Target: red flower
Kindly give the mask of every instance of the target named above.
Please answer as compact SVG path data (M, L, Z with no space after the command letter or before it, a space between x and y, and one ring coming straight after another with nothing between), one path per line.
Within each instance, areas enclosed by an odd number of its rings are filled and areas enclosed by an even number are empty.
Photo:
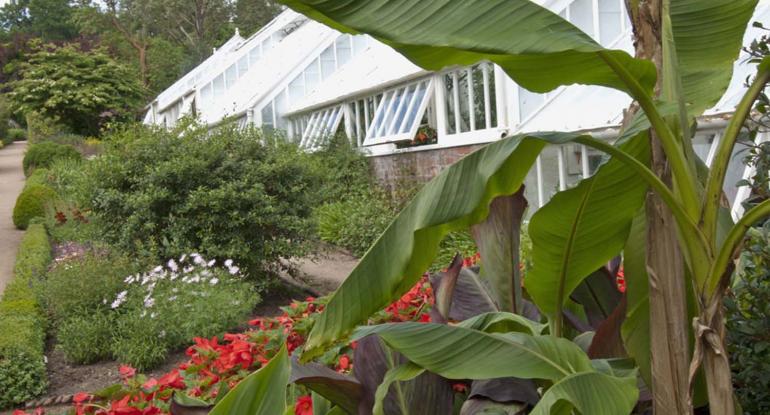
M126 380L134 377L136 373L136 369L130 366L126 365L121 365L119 368L119 372L121 377L124 381Z
M78 392L80 393L76 393L73 397L73 402L77 404L78 404L82 403L91 399L91 395L87 393L83 392Z
M164 375L159 379L158 384L160 385L160 389L163 390L167 388L176 389L184 389L185 385L184 381L181 376L178 369L174 369L174 370Z
M337 367L337 370L341 372L349 369L351 365L349 356L347 355L342 355L339 359Z
M302 396L298 398L295 408L294 415L313 415L312 397L305 395L307 396Z

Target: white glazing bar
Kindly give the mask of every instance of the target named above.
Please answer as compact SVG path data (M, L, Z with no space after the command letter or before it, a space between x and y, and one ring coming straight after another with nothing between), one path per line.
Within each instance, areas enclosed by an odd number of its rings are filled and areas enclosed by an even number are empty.
M567 187L566 170L564 160L564 146L558 146L557 159L559 179L559 187L560 191L564 191Z
M440 104L433 106L436 110L437 131L439 144L442 142L447 132L446 125L447 119L446 104L445 106L446 98L446 92L445 85L443 81L443 75L439 74L433 76L433 83L435 86L435 102ZM430 97L425 98L430 100Z
M300 142L300 147L304 147L305 144L308 138L311 131L313 124L314 126L314 121L317 117L319 113L312 113L304 129Z
M461 116L460 111L459 88L459 83L458 74L456 71L452 73L453 90L453 94L454 110L455 133L461 133Z
M475 120L475 109L474 102L475 100L473 86L472 66L471 68L466 69L467 88L468 94L468 107L470 123L470 131L476 131Z
M368 109L368 98L363 99L364 120L365 120L364 132L367 133L371 125L370 122L370 117ZM374 101L374 99L371 100Z
M600 24L599 17L600 19L599 11L599 7L598 0L592 0L592 4L593 24L594 39L599 43L601 38L600 28Z
M541 156L538 154L536 161L536 172L537 184L538 206L540 209L545 205L544 196L543 172Z
M716 153L719 143L721 140L721 132L720 134L719 132L715 134L713 141L708 153L706 161L706 166L710 167L712 163Z
M490 67L488 63L484 62L481 66L483 77L484 106L485 112L485 128L489 129L492 127L491 122L491 109L490 94L489 71Z
M273 123L273 127L276 128L278 124L277 121L278 114L276 113L275 100L274 98L270 105L272 106Z
M404 91L401 89L396 89L391 95L391 97L387 103L387 107L385 107L384 111L378 111L378 115L382 115L382 121L378 129L375 133L375 137L380 137L384 136L387 130L388 125L387 124L388 119L387 115L392 114L393 108L397 99L401 97L401 95Z
M417 103L420 93L420 88L424 86L425 81L422 81L414 85L414 90L412 96L409 101L407 108L401 123L395 131L397 133L404 131L405 124L407 123L414 108ZM427 99L426 94L423 94L424 99Z
M396 127L401 127L394 124L398 123L398 116L404 106L408 106L414 98L414 93L411 99L407 102L407 97L410 90L414 87L416 87L416 83L412 85L409 85L403 88L403 92L399 101L398 105L395 109L393 113L393 120L391 120L388 127L385 131L385 135L391 135L396 133L400 130Z
M368 131L367 132L367 138L373 138L377 136L377 132L378 128L377 124L383 116L384 111L380 108L384 105L387 105L388 99L388 92L385 92L379 100L375 97L376 104L372 120Z
M357 100L353 102L354 107L355 129L356 140L359 147L361 144L362 132L362 128L360 120L360 104L361 102Z
M581 145L581 158L582 176L584 179L589 177L590 173L587 147L585 145Z

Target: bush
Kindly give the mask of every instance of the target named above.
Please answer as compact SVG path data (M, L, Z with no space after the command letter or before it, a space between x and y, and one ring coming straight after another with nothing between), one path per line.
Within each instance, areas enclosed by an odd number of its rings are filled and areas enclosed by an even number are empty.
M145 318L135 313L130 313L119 318L115 328L116 335L111 345L111 354L119 362L127 364L141 371L147 370L157 366L165 360L169 351L169 345L164 336L159 335L162 331L158 320Z
M43 142L29 146L27 151L23 160L23 168L26 176L30 175L35 168L47 168L56 160L61 159L80 160L81 156L76 149L68 145L60 144L52 142Z
M41 143L50 137L64 132L67 128L59 123L58 118L48 118L36 112L27 112L25 116L28 130L27 137L30 144Z
M75 315L66 320L58 327L57 338L58 346L64 354L68 361L77 364L87 364L111 358L111 336L114 322L110 313L99 310L95 312Z
M0 96L0 143L7 145L14 141L9 132L9 125L11 116L11 112L6 101L4 97Z
M766 224L763 228L750 229L741 257L741 269L738 270L735 284L732 289L732 296L726 300L729 354L732 362L733 378L736 393L743 409L743 413L749 415L770 413L770 342L770 276L770 224Z
M303 254L310 224L312 192L317 181L307 166L307 157L296 146L287 144L263 145L259 131L223 127L211 132L202 127L183 125L179 129L170 131L142 126L135 126L110 136L111 146L103 155L93 161L92 211L98 220L106 240L130 252L154 251L161 258L177 257L185 252L196 251L219 260L232 258L256 275L261 269L268 268L280 258Z
M33 218L41 217L45 216L47 206L54 202L57 198L57 193L51 187L40 184L32 184L24 187L15 204L13 212L13 221L15 226L20 229L26 229Z
M10 128L8 131L7 136L10 140L15 141L22 141L27 140L27 134L26 130L19 128Z
M31 225L25 234L20 245L14 269L14 279L7 285L0 302L0 408L16 405L38 396L46 390L46 373L44 359L45 321L37 302L33 287L42 275L51 259L50 245L44 228L40 225Z
M83 257L57 264L48 274L42 296L46 309L54 322L61 322L79 315L95 313L106 302L110 302L123 287L125 277L140 270L128 257L115 254L109 254L90 252Z
M318 226L318 233L321 240L344 248L357 256L362 256L376 240L394 218L396 211L387 197L373 190L350 194L343 200L320 206L315 212Z

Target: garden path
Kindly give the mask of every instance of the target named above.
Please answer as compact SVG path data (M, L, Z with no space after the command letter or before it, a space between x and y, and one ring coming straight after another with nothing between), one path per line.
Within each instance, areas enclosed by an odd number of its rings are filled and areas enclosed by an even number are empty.
M23 232L16 229L12 220L12 213L16 198L24 186L25 178L22 168L22 161L27 144L26 142L15 142L0 150L0 294L4 289L5 285L10 281L13 275L13 268L17 251Z

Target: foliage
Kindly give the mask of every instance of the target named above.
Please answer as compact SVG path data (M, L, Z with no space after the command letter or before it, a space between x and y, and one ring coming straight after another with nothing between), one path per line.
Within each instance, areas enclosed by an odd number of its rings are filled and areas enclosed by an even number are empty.
M356 256L362 256L389 224L396 213L389 198L375 189L350 193L338 201L319 206L314 212L318 225L318 234L321 240L347 249Z
M127 256L100 252L89 252L83 256L61 262L57 264L49 271L41 295L47 311L52 321L56 324L70 319L74 316L96 314L104 305L102 300L114 297L124 285L123 281L125 277L139 271L140 267Z
M72 20L73 8L71 2L67 0L17 0L4 5L0 11L0 28L14 32L24 32L33 34L47 41L73 39L77 34L77 29Z
M32 225L25 234L20 245L14 269L14 278L6 287L0 303L0 408L16 405L43 393L46 386L46 371L44 361L45 322L31 287L34 282L41 277L51 259L50 246L45 230L41 225Z
M279 14L281 10L281 6L271 0L236 0L234 6L235 18L232 23L245 35L249 36L257 31Z
M35 168L49 168L53 162L60 159L75 160L81 160L81 155L74 148L68 145L51 142L41 142L41 143L30 145L26 152L23 161L23 167L25 175L29 176Z
M27 140L27 134L26 130L19 128L10 128L7 133L7 136L9 140L18 141L22 141Z
M734 381L738 398L745 414L761 414L770 412L770 363L766 358L770 350L770 322L767 317L770 313L770 230L767 224L763 227L750 229L741 256L741 266L732 289L733 296L726 301L729 350L733 366Z
M13 221L15 226L20 229L26 229L32 219L45 216L46 208L56 200L58 196L54 190L47 185L33 184L24 187L15 204L13 212Z
M113 329L113 322L110 314L97 311L91 314L74 315L61 323L57 330L57 347L61 349L68 361L78 364L89 364L112 357L109 340Z
M116 143L94 162L90 177L95 181L91 192L93 214L99 220L105 239L130 252L139 252L155 249L161 258L179 257L182 253L195 251L220 261L231 258L246 268L252 276L275 263L281 257L286 258L301 254L310 225L311 195L315 178L304 161L306 156L297 148L288 144L263 145L258 131L223 127L210 133L203 127L183 126L173 131L137 126L122 131L109 138Z
M10 144L15 141L15 136L10 133L9 128L10 127L9 123L11 119L11 113L5 98L2 96L0 96L0 143L6 145Z
M10 84L11 91L7 95L14 111L25 114L38 111L44 117L56 119L72 131L84 135L96 135L102 126L106 121L131 119L142 98L142 89L133 72L123 65L115 61L104 52L99 50L83 52L72 46L57 47L49 45L41 47L22 64L20 79Z
M27 126L29 144L40 143L58 134L65 132L68 128L60 123L58 115L50 117L42 114L34 110L24 114Z
M318 189L314 193L316 197L315 204L320 205L337 202L352 196L368 196L372 197L385 196L371 191L377 185L372 182L368 160L362 152L351 146L347 138L342 135L330 136L322 148L312 153L309 157L309 163L315 175L323 179L318 184Z

